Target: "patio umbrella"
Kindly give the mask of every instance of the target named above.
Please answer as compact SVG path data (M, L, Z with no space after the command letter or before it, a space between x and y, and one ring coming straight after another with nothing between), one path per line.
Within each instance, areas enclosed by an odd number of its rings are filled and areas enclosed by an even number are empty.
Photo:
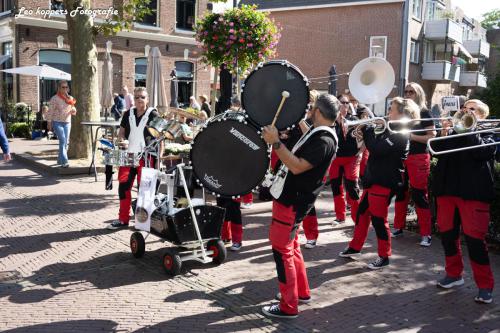
M335 96L337 95L337 86L336 67L337 66L333 65L332 66L330 69L329 74L328 91L329 94Z
M163 76L161 68L161 59L160 61L161 54L158 47L152 48L148 57L147 72L146 83L146 87L149 97L149 105L158 109L161 115L167 111L168 105Z
M113 67L111 55L107 51L105 58L102 69L102 83L100 101L102 107L105 111L105 121L107 121L108 111L114 103L113 98Z
M170 107L179 108L178 97L178 83L176 69L174 68L171 73L170 76L172 78L170 82L170 92L171 98Z
M26 66L8 69L0 70L7 73L16 74L31 76L36 76L43 79L44 78L48 79L65 80L70 81L72 75L47 65L38 65L36 66Z

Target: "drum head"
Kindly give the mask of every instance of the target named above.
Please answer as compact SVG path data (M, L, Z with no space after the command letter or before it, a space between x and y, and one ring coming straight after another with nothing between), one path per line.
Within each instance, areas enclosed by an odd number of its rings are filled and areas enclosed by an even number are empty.
M290 92L290 96L286 99L281 112L276 123L276 127L280 130L284 130L296 124L303 118L309 102L309 90L307 80L297 67L285 61L271 61L256 69L249 75L245 81L242 93L242 107L247 113L251 121L260 127L266 126L271 124L277 111L282 98L282 91Z
M269 164L269 159L266 144L254 128L234 119L225 119L221 121L212 122L196 136L190 153L194 173L202 185L210 192L214 192L222 196L230 197L246 194L260 184L265 174Z

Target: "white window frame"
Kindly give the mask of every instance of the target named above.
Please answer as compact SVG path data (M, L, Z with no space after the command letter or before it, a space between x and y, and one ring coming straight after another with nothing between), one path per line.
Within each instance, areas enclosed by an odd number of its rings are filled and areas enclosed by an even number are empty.
M386 59L387 55L387 40L388 40L387 36L371 36L370 39L369 52L369 56L372 57L378 57L378 55L374 52L373 51L374 46L373 45L373 40L378 39L384 39L384 42L383 59Z
M410 43L410 62L414 64L419 64L420 52L420 41L412 39Z
M422 14L423 4L423 0L412 0L411 5L411 10L413 18L414 18L420 21L422 20ZM416 7L416 4L418 4L418 7ZM414 9L418 9L417 11Z

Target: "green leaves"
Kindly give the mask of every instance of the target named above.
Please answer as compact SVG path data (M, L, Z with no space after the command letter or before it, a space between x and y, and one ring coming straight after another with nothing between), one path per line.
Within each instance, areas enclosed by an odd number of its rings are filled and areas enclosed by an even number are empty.
M500 27L500 9L496 9L486 13L481 16L483 16L483 20L481 23L482 27L488 30L495 29L499 29Z
M203 61L217 67L222 64L226 64L228 68L234 72L238 69L244 71L253 65L275 55L278 42L280 37L280 28L268 17L268 13L260 12L256 10L256 6L243 5L241 8L234 8L225 12L222 14L210 13L197 21L195 29L196 31L196 40L200 43L203 50Z

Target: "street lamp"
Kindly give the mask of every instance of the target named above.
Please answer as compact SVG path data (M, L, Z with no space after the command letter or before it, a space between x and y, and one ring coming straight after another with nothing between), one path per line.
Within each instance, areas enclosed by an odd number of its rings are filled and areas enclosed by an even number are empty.
M58 49L62 49L64 46L64 37L62 35L58 35L57 38L57 47Z
M106 44L106 51L107 53L111 53L112 49L112 44L114 44L110 41L107 41Z

